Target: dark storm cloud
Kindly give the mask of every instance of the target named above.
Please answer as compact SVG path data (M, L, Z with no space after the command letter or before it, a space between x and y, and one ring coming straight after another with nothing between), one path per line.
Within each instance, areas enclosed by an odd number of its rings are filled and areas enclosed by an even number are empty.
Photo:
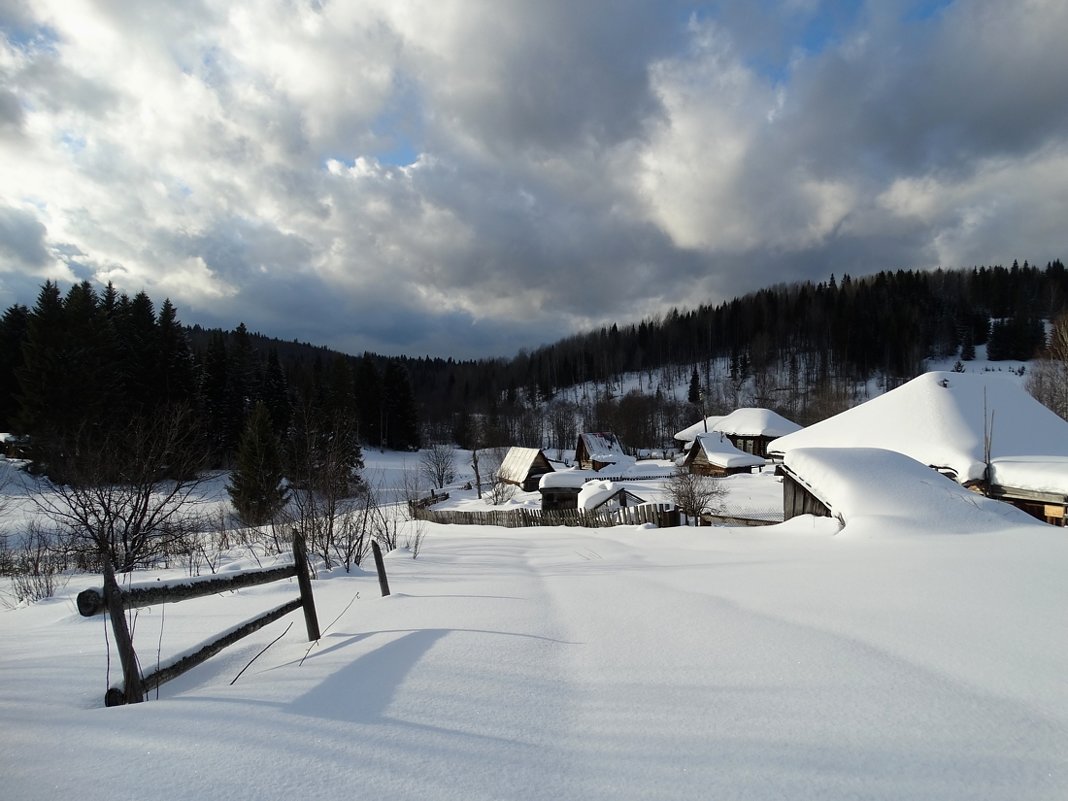
M233 327L239 320L264 333L345 347L444 356L507 355L581 328L722 299L772 283L886 269L1063 257L1068 199L1067 9L1062 2L761 0L750 3L551 2L441 3L365 0L359 4L233 3L226 7L161 2L72 6L51 1L19 6L19 37L3 40L0 134L0 206L18 214L2 230L11 262L68 279L87 274L175 300L185 321Z
M51 258L46 247L46 229L33 212L0 205L0 252L6 260L12 260L23 267L40 268L46 265Z
M1068 7L1051 3L1047 14L1032 14L1013 4L958 3L938 16L923 20L879 19L864 31L864 40L834 48L801 63L791 82L792 88L782 121L795 131L794 153L812 159L822 173L869 172L874 179L936 171L969 172L979 157L1024 155L1054 139L1063 139L1068 128L1068 50L1060 44L1068 27Z

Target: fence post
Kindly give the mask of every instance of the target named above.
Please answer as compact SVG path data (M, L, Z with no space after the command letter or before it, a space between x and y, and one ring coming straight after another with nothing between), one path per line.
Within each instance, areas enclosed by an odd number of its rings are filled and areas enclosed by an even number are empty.
M130 703L141 703L144 699L141 678L136 656L124 612L121 594L109 555L102 554L104 573L104 594L124 675L124 686L121 692L113 688L105 696L105 705L110 707Z
M298 530L294 529L293 547L294 559L297 571L297 577L306 624L309 641L318 641L321 636L311 586L305 542Z
M377 571L382 597L389 596L390 591L382 553L377 540L372 540L372 549Z

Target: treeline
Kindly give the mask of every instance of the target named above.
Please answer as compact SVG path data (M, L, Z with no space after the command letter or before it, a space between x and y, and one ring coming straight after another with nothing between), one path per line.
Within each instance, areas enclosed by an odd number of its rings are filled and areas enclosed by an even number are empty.
M257 401L266 404L277 436L293 432L298 417L352 419L359 443L396 449L415 448L422 442L454 442L465 447L519 444L557 449L572 448L579 430L612 430L634 447L671 447L673 434L705 413L724 413L739 405L763 405L807 424L861 401L868 382L877 377L889 386L918 375L926 357L971 359L982 345L991 359L1030 359L1045 345L1044 324L1068 308L1068 272L1058 259L1041 268L1029 264L928 271L902 270L769 287L737 299L574 335L507 359L468 360L340 354L321 347L267 338L239 326L231 332L182 327L168 301L157 312L144 292L130 299L108 287L99 297L86 282L61 295L55 284L46 284L34 309L12 306L0 321L0 429L37 434L52 425L116 426L161 404L188 403L205 429L215 465L232 464L242 429ZM624 375L636 376L641 391L629 394L622 389ZM674 390L689 383L685 399Z
M522 353L514 358L465 363L437 359L407 360L406 365L419 387L426 423L437 436L463 411L477 410L519 429L538 427L553 441L553 404L577 402L580 424L590 429L601 420L619 419L623 399L618 387L624 374L644 376L642 394L650 398L690 379L692 367L698 370L701 395L710 414L740 401L768 406L808 423L856 402L855 387L877 376L890 385L919 375L926 357L972 359L978 346L986 345L989 359L1031 359L1044 345L1044 321L1056 317L1068 307L1068 272L1058 259L1040 268L1027 263L960 270L897 270L857 279L846 275L826 281L777 285L724 303L677 310L632 324L607 326ZM653 418L675 420L679 413L665 393ZM522 426L522 418L549 404L539 423ZM593 388L583 399L566 390L579 384ZM654 419L643 427L657 431L662 425Z
M53 281L45 283L34 306L12 305L0 319L0 429L27 436L36 464L56 480L73 480L85 453L100 450L104 443L122 443L152 420L170 416L178 409L205 457L205 466L231 466L242 434L254 409L261 403L269 413L273 433L283 444L335 439L342 428L358 450L359 442L399 449L416 449L421 442L418 409L408 374L399 362L371 357L355 358L308 347L289 348L283 360L273 342L249 333L242 323L232 332L191 330L180 324L175 307L166 299L158 310L144 291L131 298L109 285L99 294L88 281L75 285L64 295Z

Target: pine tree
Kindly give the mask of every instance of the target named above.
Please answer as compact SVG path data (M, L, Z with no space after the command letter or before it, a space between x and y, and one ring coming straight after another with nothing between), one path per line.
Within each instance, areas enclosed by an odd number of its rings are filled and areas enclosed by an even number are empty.
M158 318L158 352L154 394L164 405L187 404L193 400L195 385L193 362L186 334L177 317L177 311L168 297L161 307Z
M288 492L282 485L283 478L281 450L273 429L270 413L265 404L261 402L255 406L250 414L240 440L236 462L227 491L242 522L248 526L259 526L268 523L285 504L288 498Z
M393 450L417 450L420 446L419 418L409 375L406 369L394 360L387 364L383 378L383 401L386 429L384 433L386 445Z
M356 369L353 388L358 419L360 440L369 445L380 448L383 444L382 429L383 415L381 378L370 354L364 354Z
M281 437L285 436L289 428L292 416L292 406L289 396L287 379L279 361L277 349L272 347L268 354L262 390L263 400L270 413L274 432Z
M23 362L22 348L28 330L29 310L26 306L16 304L6 310L0 321L0 430L7 432L14 431L19 408L17 373Z
M701 398L700 377L696 365L693 369L689 385L688 402L695 405L700 404Z
M47 280L28 318L23 350L23 363L17 371L19 384L19 414L18 429L34 438L39 454L46 450L52 433L66 416L72 401L63 378L62 351L65 339L65 320L62 300L56 283Z

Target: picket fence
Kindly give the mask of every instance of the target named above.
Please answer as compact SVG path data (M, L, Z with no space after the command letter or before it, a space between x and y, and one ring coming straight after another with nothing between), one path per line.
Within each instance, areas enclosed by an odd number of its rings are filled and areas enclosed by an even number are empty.
M411 503L410 510L414 519L443 524L490 525L512 528L546 526L572 526L594 528L621 525L640 525L647 524L659 527L679 526L679 512L670 504L647 504L610 510L592 510L576 509L546 510L522 508L516 509L476 511L438 510L424 508Z

